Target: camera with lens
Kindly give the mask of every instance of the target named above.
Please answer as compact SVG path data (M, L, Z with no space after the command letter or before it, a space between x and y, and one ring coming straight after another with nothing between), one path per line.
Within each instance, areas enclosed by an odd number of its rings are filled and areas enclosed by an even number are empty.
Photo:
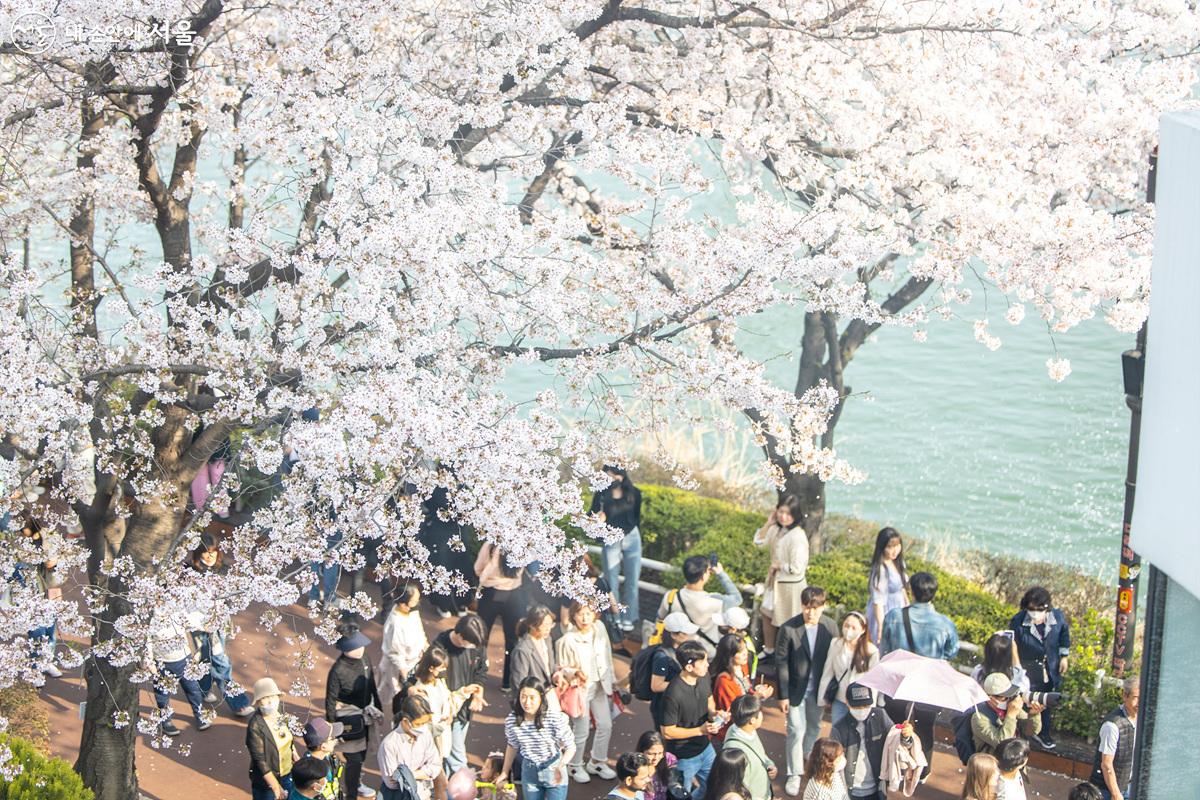
M1031 691L1022 693L1023 698L1027 704L1039 704L1046 708L1052 708L1058 704L1062 698L1062 694L1058 692Z

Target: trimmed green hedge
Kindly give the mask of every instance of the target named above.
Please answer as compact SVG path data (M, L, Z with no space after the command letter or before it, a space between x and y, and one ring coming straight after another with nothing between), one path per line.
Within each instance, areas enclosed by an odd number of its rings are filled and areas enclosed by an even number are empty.
M34 747L20 738L11 736L0 736L0 745L10 748L13 762L21 765L21 772L11 781L0 780L0 800L93 800L94 793L85 787L79 775L62 759L45 757Z
M765 522L765 516L727 502L664 486L642 485L643 504L641 533L646 556L678 566L688 555L717 553L731 577L740 585L762 582L770 562L765 550L752 544L754 532ZM1071 668L1064 682L1065 700L1055 719L1060 729L1085 738L1095 738L1102 715L1120 702L1119 690L1105 688L1097 696L1094 690L1098 671L1103 668L1112 639L1112 621L1090 610L1080 619L1072 619L1073 647ZM827 589L830 604L849 609L865 609L868 598L867 577L872 551L870 544L850 543L867 538L862 529L870 524L832 514L825 523L826 538L835 548L811 558L807 583ZM934 606L955 621L961 641L981 645L997 630L1005 628L1017 608L996 597L981 586L917 557L905 556L909 572L927 571L937 576L939 587ZM676 587L683 582L677 571L663 577L663 584ZM590 492L583 497L585 509L590 503Z

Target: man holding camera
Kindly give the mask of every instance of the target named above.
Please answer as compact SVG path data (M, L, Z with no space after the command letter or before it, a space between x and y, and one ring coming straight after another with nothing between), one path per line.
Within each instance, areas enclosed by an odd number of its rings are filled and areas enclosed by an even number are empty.
M1027 737L1036 736L1041 728L1041 712L1045 707L1039 703L1027 702L1008 676L1001 673L992 673L985 677L982 685L989 701L978 705L970 721L971 732L976 753L994 754L1002 741L1020 735Z
M683 562L682 571L686 585L677 591L664 596L658 610L658 619L663 620L671 613L682 612L697 626L699 639L710 660L715 655L716 645L720 638L718 622L722 621L721 612L742 605L743 599L737 587L723 569L714 553L709 556L690 556ZM723 593L708 593L705 588L708 581L714 575L722 585Z

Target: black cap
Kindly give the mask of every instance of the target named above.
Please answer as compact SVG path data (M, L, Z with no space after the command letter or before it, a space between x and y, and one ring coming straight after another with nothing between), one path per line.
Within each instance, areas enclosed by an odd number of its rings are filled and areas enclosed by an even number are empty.
M871 689L858 683L852 683L847 687L846 694L846 702L848 707L859 708L869 706L874 703L874 698Z

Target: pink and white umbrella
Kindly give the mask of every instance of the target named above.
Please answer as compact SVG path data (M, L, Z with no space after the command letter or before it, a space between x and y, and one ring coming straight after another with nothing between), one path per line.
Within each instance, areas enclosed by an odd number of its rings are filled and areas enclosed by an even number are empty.
M959 672L947 661L925 657L901 649L885 655L874 668L856 678L854 682L874 689L894 699L940 707L963 712L988 699L979 684L970 677Z

